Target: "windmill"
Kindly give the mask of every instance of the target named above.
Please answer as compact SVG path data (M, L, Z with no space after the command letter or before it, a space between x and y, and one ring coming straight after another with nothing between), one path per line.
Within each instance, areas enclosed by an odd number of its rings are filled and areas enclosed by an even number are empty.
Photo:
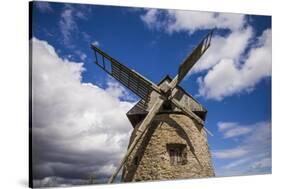
M202 177L214 176L207 140L207 133L212 134L204 127L204 123L207 110L200 104L189 94L187 93L178 85L199 59L204 54L211 44L211 40L213 33L213 29L205 36L199 44L183 62L178 69L178 73L172 80L168 75L157 85L147 79L135 71L123 65L118 61L94 45L90 45L95 55L95 63L106 72L142 99L126 114L134 127L127 151L116 170L111 177L108 182L112 183L123 166L122 181L126 182L130 181L153 180ZM159 131L157 137L153 134Z

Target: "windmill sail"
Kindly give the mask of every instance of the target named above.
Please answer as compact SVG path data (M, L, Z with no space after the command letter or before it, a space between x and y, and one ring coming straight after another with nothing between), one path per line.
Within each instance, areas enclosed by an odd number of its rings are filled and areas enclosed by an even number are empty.
M199 59L205 52L209 47L211 43L211 39L213 34L213 29L211 32L206 35L200 43L193 51L184 61L180 66L179 69L178 74L177 83L181 82L182 80L185 76L195 64Z
M107 54L100 49L93 45L91 46L94 51L96 60L95 63L105 71L125 86L142 99L147 102L149 101L149 96L153 89L155 90L159 90L156 85L136 72L123 65L118 61Z

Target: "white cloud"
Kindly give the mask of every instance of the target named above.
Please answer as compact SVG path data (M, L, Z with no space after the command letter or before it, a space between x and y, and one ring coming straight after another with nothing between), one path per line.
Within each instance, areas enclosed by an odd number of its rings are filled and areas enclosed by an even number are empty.
M91 35L90 35L86 32L81 32L82 36L84 40L84 41L89 42L91 39Z
M88 180L76 179L67 179L60 177L45 177L44 179L38 180L33 180L33 182L34 188L45 187L68 187L73 186L78 184L81 185L89 184L89 182Z
M84 53L82 53L80 57L83 62L87 57L88 56Z
M84 69L82 63L73 62L60 58L53 47L46 42L33 38L32 41L32 62L33 68L32 77L32 131L34 168L33 168L35 179L41 179L47 177L56 176L66 178L71 178L79 176L86 177L90 172L99 173L100 177L108 176L109 172L106 167L114 168L127 148L127 145L132 128L126 116L126 112L132 107L134 103L122 101L117 97L109 93L110 89L105 90L93 84L81 82L81 74ZM118 90L118 86L115 86L115 90ZM121 93L116 96L124 95Z
M34 1L36 2L33 2L38 9L39 11L44 12L49 12L53 11L52 7L51 7L50 3L46 2L40 2Z
M262 153L263 150L267 151L269 149L265 149L268 148L271 144L271 124L268 122L259 122L254 124L248 125L239 125L238 123L232 122L219 122L218 124L218 128L220 132L223 132L224 138L228 138L230 139L235 137L233 136L237 136L246 135L240 143L241 145L234 148L221 150L215 150L213 155L217 158L233 158L242 157L247 154L254 151L259 151ZM238 131L235 130L237 129L241 129L242 131L247 130L245 133Z
M239 159L228 164L224 166L224 169L229 169L234 168L238 166L242 165L252 160L252 157L248 158L247 156L247 158Z
M243 127L239 127L237 128L236 128L226 131L224 135L224 138L228 138L235 137L239 136L244 135L252 131L252 129L251 128Z
M61 18L59 22L59 27L62 34L64 43L67 45L69 45L72 32L73 32L78 29L77 25L74 19L73 13L73 9L67 8L66 9L65 8L61 14Z
M230 129L231 129L237 126L237 123L235 122L219 122L218 125L218 130L220 131L224 131Z
M233 160L229 163L228 163L217 169L218 171L216 175L219 176L235 176L259 174L267 174L271 172L271 155L268 153L262 153L260 154L255 154L246 156L246 158L238 158L237 160Z
M258 39L255 47L251 48L243 64L239 63L232 58L225 58L220 60L213 68L209 70L207 74L203 77L198 78L199 88L199 94L209 99L222 100L224 97L240 93L244 91L249 91L253 90L256 84L261 80L266 77L271 76L271 30L269 29L264 31L262 35Z
M80 50L75 50L75 52L74 50L75 54L77 54L81 61L86 61L84 60L88 57L87 56L85 53Z
M164 30L169 33L184 31L191 33L195 32L197 30L218 28L220 29L224 29L237 30L243 27L245 23L245 18L243 14L220 13L216 13L195 11L170 10L146 9L144 14L141 15L141 20L151 29L159 29Z
M88 20L89 19L89 15L92 13L93 7L88 5L83 4L79 4L77 5L76 6L76 13L75 13L77 17L84 20Z
M160 29L158 28L162 26L162 23L158 21L158 14L160 13L159 10L155 9L147 9L147 12L143 15L140 16L141 20L151 29L155 28Z
M238 147L238 148L229 149L225 150L217 150L214 152L213 153L214 157L220 159L228 159L239 158L245 156L248 152L248 151L242 148Z
M225 138L229 138L241 136L250 133L254 128L254 126L239 126L239 124L238 123L228 122L219 122L218 125L218 130L223 133L224 137Z
M231 122L227 123L221 123L218 127L220 131L224 133L237 127L244 128L250 128L252 131L243 134L243 139L239 140L239 144L231 148L221 149L212 151L212 155L215 159L228 161L221 166L218 165L216 175L219 176L225 176L242 175L251 174L270 173L271 165L271 126L270 122L260 122L250 125L242 125L242 126L237 123ZM223 140L230 140L235 138L230 137Z
M195 32L196 30L217 28L224 29L236 30L242 28L245 21L243 14L218 13L217 13L194 11L168 10L169 14L171 18L175 21L168 24L168 31L170 32L187 31L191 33Z
M91 44L95 46L100 46L100 43L97 41L95 41Z
M271 167L271 158L264 158L260 160L252 163L251 166L251 167L255 169L260 168L264 168Z
M228 34L223 36L218 33L213 36L210 48L206 52L200 60L199 60L191 71L191 73L195 73L207 71L207 75L198 78L199 90L198 95L208 99L221 100L227 96L252 91L257 83L265 77L271 76L271 29L266 30L258 39L255 39L255 34L252 28L247 22L246 16L242 14L221 13L217 13L194 11L166 10L146 9L144 14L140 16L141 20L151 29L155 29L161 31L165 31L171 34L177 32L186 32L191 34L199 30L220 29L228 29Z
M87 20L88 18L89 13L91 13L91 7L87 6L79 5L73 6L69 4L65 4L64 8L61 13L59 23L59 28L63 38L63 43L68 46L67 47L71 48L75 48L74 47L72 43L72 38L80 36L82 36L87 42L90 37L86 32L80 31L77 22L79 20Z
M136 101L137 99L136 95L133 94L128 91L125 87L115 80L109 78L107 82L107 85L106 92L116 98L122 99L128 101Z
M198 72L207 70L211 68L223 60L230 60L235 62L239 62L239 61L242 57L242 55L249 44L251 39L253 36L253 32L251 27L249 27L229 33L227 36L222 36L216 35L212 37L211 45L204 55L203 55L195 65L192 70L194 72Z

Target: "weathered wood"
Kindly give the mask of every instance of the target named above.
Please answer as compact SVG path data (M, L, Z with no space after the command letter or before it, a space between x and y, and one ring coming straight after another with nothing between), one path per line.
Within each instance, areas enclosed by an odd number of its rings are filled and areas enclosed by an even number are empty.
M184 112L186 114L196 121L201 125L204 126L204 121L200 118L194 113L180 104L178 101L173 98L172 97L171 102Z
M196 121L201 125L202 125L204 130L211 136L214 136L208 129L204 127L204 121L200 118L194 113L180 104L179 103L177 100L173 99L172 98L172 102L179 108L187 115L189 116Z
M113 77L130 90L138 96L144 100L147 100L147 97L151 92L153 90L160 94L161 93L159 87L155 84L140 74L122 64L118 61L97 47L93 45L91 47L94 51L96 58L96 64L100 67L106 72ZM109 61L110 65L110 68L106 68L105 63L105 59ZM97 53L101 56L102 60L102 64L98 62Z
M202 128L211 136L215 136L211 133L213 132L211 132L205 127Z
M136 145L143 136L145 132L149 126L154 117L161 107L164 101L163 99L159 98L155 101L155 102L149 113L147 115L137 130L138 134L134 140L131 144L125 155L121 161L120 164L109 180L108 183L112 183L122 167L127 160L128 157L132 152L136 146Z
M202 40L199 44L192 52L183 62L180 66L179 68L177 80L177 83L181 82L186 75L191 69L199 59L206 51L210 46L212 34L213 34L213 30L207 34Z

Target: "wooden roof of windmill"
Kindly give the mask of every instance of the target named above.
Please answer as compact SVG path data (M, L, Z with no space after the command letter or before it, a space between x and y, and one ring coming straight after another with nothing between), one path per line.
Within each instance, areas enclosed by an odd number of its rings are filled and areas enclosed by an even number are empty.
M204 121L206 116L207 112L207 111L198 101L179 85L177 85L175 89L175 98L183 105L190 109L196 114ZM146 103L145 101L141 100L127 112L127 116L133 127L135 127L146 115L149 111L150 108L153 103L153 98L156 94L152 92L150 97L150 101ZM162 83L166 81L171 82L172 78L168 75L166 75L158 84L160 87ZM174 106L170 112L182 114L180 113L183 113L180 109L175 106ZM164 110L163 110L158 113L169 112Z

